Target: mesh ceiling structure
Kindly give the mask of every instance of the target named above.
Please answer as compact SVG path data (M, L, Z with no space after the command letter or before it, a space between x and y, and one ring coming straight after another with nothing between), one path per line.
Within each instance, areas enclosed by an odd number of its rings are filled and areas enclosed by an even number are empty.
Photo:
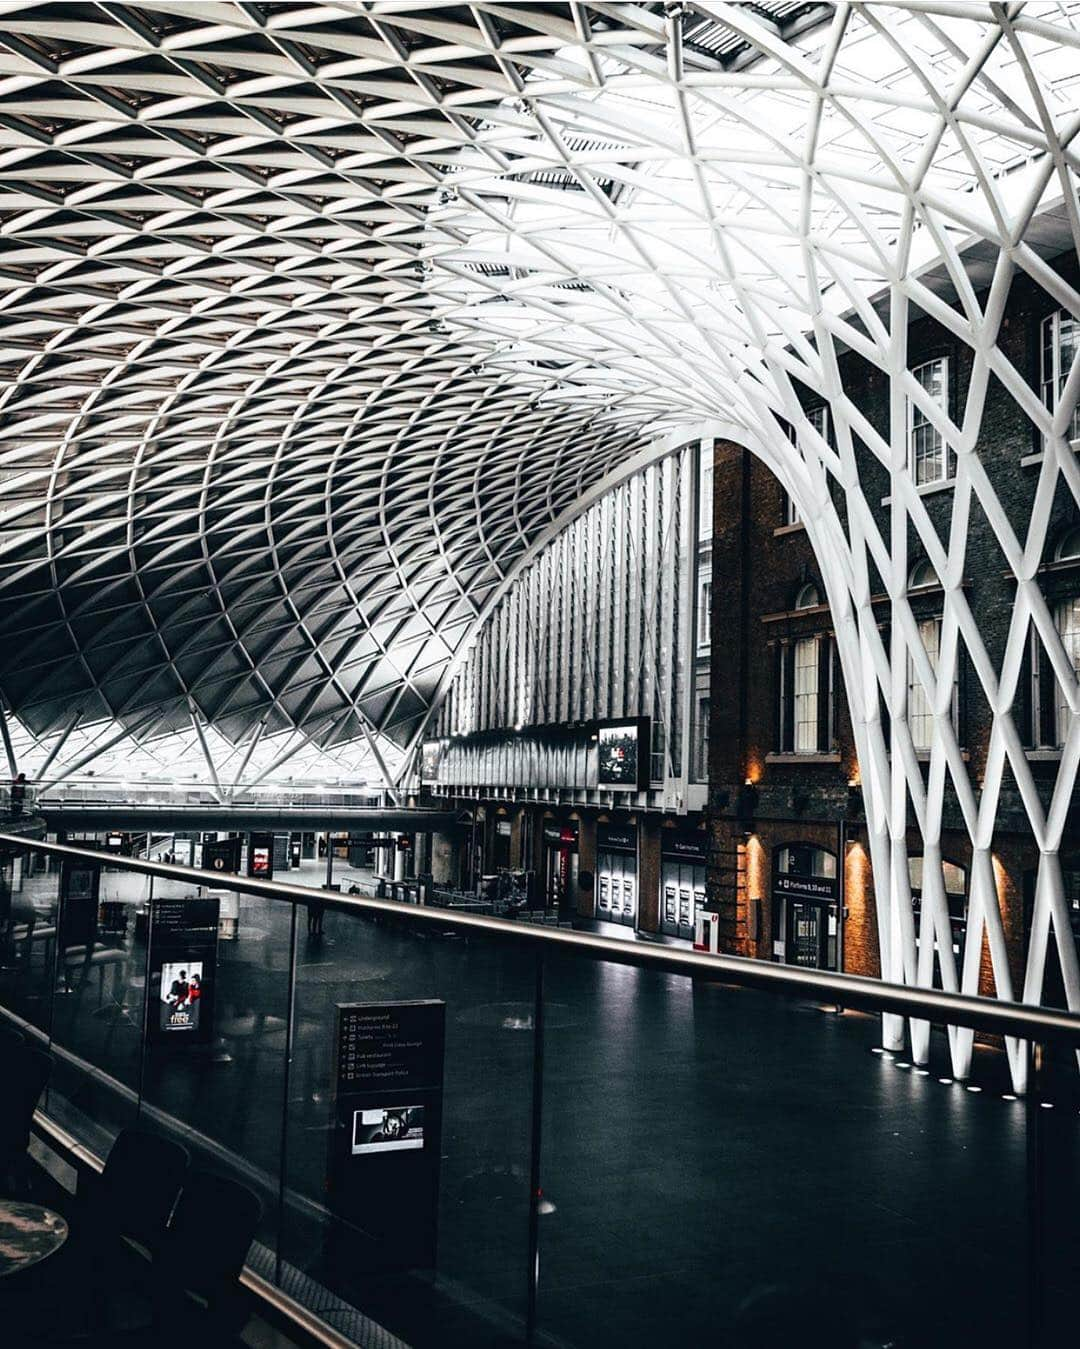
M965 967L953 968L944 891L928 882L918 922L941 942L944 984L974 990L985 935L1000 995L1013 996L989 848L1005 780L1019 791L1041 856L1026 996L1038 996L1050 932L1056 935L1071 1005L1080 998L1058 858L1080 758L1080 697L1075 670L1036 581L1054 501L1080 502L1080 465L1066 435L1080 386L1079 356L1048 407L997 341L1016 277L1080 319L1080 297L1060 257L1080 253L1076 140L1080 125L1080 6L1074 3L908 4L85 4L0 6L0 470L0 677L15 744L32 773L142 748L173 764L211 763L222 780L280 769L293 754L403 765L455 663L512 574L592 490L657 446L717 420L768 462L799 506L823 571L859 750L886 976L927 982L934 941L916 941L904 839L911 811L933 876L946 790L955 795L974 851ZM1002 385L1043 443L1032 515L1018 524L1003 506L978 452L989 381ZM1029 633L1046 649L1068 725L1051 797L1034 782L1011 714ZM1005 653L987 652L963 594L967 522L977 510L989 520L1017 595ZM955 421L907 372L906 326L927 315L971 352L972 377ZM948 531L938 533L907 470L905 407L910 399L957 456ZM995 720L985 772L973 783L947 712L960 650L966 652ZM931 667L906 598L909 538L918 542L945 587L941 653ZM891 382L889 433L870 425L838 362L853 350ZM905 727L908 661L935 709L934 743L925 773ZM885 529L861 492L860 455L887 468L892 488ZM835 441L826 443L801 413L800 386L827 398ZM876 587L891 596L890 638L884 645L869 600ZM954 1035L961 1065L971 1037Z

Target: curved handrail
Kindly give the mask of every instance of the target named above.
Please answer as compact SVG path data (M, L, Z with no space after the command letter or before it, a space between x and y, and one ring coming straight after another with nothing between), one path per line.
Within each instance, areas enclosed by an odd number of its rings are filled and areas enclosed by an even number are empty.
M1080 1014L1024 1004L885 982L874 978L814 970L728 955L706 954L648 942L637 942L403 903L399 901L359 896L121 856L0 833L0 845L43 855L75 859L194 886L245 893L292 904L320 903L344 913L389 915L418 927L433 926L543 951L587 956L619 963L817 999L868 1012L889 1013L1035 1041L1064 1040L1080 1049Z

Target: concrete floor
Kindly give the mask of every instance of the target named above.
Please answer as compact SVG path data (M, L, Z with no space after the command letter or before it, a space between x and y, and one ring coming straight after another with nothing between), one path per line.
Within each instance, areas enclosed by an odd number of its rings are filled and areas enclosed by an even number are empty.
M977 1092L949 1082L942 1035L925 1076L876 1052L874 1020L721 985L562 956L547 964L541 1187L553 1210L541 1218L538 1320L541 1343L585 1346L736 1345L738 1308L759 1290L781 1285L801 1308L800 1345L840 1345L835 1328L814 1339L812 1327L840 1307L867 1346L1011 1346L1024 1342L1029 1301L1028 1110L1009 1099L1000 1054L977 1054ZM533 1058L532 965L521 953L447 935L418 938L402 924L327 913L323 939L307 938L303 912L297 925L293 1059L285 1079L291 912L278 902L243 900L238 941L220 943L216 1044L205 1051L143 1048L140 1024L145 952L128 941L128 964L55 1001L40 951L30 968L0 976L0 1003L52 1034L58 1059L49 1109L90 1142L137 1118L178 1128L193 1151L238 1173L262 1191L268 1207L261 1240L280 1251L290 1270L330 1286L417 1347L520 1343L528 1269L528 1187ZM431 997L446 999L447 1031L437 1273L355 1278L334 1274L335 1231L327 1189L335 1003ZM1075 1214L1080 1133L1075 1095L1066 1087L1052 1111L1036 1112L1047 1172L1043 1267L1050 1290L1048 1323L1072 1335L1072 1290L1080 1270ZM55 891L55 877L38 877L24 886L44 911ZM139 878L112 878L116 897ZM276 1203L283 1160L285 1204Z

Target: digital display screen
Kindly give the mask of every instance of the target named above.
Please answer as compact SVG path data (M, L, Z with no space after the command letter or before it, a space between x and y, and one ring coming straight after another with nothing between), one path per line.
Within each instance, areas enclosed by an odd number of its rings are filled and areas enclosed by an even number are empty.
M356 1110L353 1114L352 1154L357 1155L418 1149L424 1146L424 1107L420 1105L380 1107Z
M163 962L161 974L160 1015L160 1030L169 1033L198 1031L199 1025L204 976L204 962L200 961Z
M444 742L440 740L423 741L421 751L421 775L424 782L434 784L438 782L440 762L442 757Z
M602 787L637 789L640 781L641 726L636 720L621 723L601 724L598 728L598 785Z

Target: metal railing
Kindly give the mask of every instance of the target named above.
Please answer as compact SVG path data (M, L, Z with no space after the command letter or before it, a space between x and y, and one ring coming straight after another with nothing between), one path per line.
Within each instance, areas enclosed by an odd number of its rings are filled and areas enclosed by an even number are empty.
M1022 1114L1026 1152L1001 1141L1000 1121L986 1130L1025 1197L1015 1217L1030 1253L1021 1303L1010 1329L1031 1344L1054 1344L1045 1307L1056 1291L1044 1274L1047 1174L1045 1106L1059 1105L1058 1118L1077 1119L1065 1073L1047 1074L1046 1063L1071 1064L1080 1045L1080 1017L1069 1012L513 921L123 857L0 833L0 852L21 860L19 884L8 862L7 971L0 971L0 1008L49 1041L62 1068L45 1113L97 1155L131 1114L176 1133L189 1148L232 1170L268 1197L275 1217L252 1258L253 1274L313 1310L336 1307L332 1322L361 1342L373 1315L413 1344L476 1343L475 1324L450 1335L440 1297L473 1315L505 1319L511 1341L572 1343L591 1339L583 1324L566 1333L574 1292L564 1275L540 1276L547 1221L548 1174L572 1165L577 1096L607 1081L618 1038L597 1055L594 1079L573 1076L590 1042L568 1039L577 995L599 998L621 969L618 1006L626 1017L626 988L654 999L662 1017L668 990L691 989L697 1051L727 1034L728 1020L759 1008L762 1053L776 1052L785 1068L756 1084L765 1129L787 1127L786 1111L769 1114L767 1097L836 1037L817 1022L789 1021L805 1004L925 1021L1023 1041L1034 1070ZM329 1149L342 1127L331 1118L335 1064L333 1020L341 1004L371 991L394 1007L435 996L460 1017L447 1030L446 1154L442 1222L452 1230L436 1275L388 1298L385 1274L342 1275L338 1250L357 1238L357 1225L324 1176L311 1174L310 1139ZM237 940L219 943L216 1040L193 1058L153 1044L150 946L140 920L152 902L209 893L236 896ZM35 870L42 865L100 869L101 902L136 913L100 944L81 942L73 971L66 951L63 872ZM689 1079L667 1077L670 1059L638 1072L631 1054L609 1092L620 1122L610 1139L615 1153L639 1100L656 1102L658 1079L684 1093L715 1092L718 1111L735 1108L712 1073L698 1081L698 1059L688 1059ZM520 1246L520 1301L461 1254L471 1245L487 1250L487 1222L466 1188L479 1175L522 1220L489 1255L502 1262L504 1248ZM953 1110L975 1111L975 1100L947 1075L893 1054L861 1055L874 1041L872 1022L836 1017L861 1057L852 1057L851 1092L866 1095L866 1080L889 1062L926 1093L934 1082L962 1092ZM469 1166L470 1090L514 1137L508 1161L495 1143L480 1170ZM1015 1100L1000 1061L982 1054L976 1064L1004 1110ZM585 1173L605 1208L623 1203L620 1186L602 1181L604 1157ZM649 1154L657 1185L681 1180L680 1167L661 1152ZM773 1024L777 1016L803 1038L789 1065ZM221 1072L231 1072L225 1099L212 1106L200 1096ZM650 1055L647 1019L636 1026L635 1054ZM256 1103L275 1119L258 1127L249 1117ZM863 1108L886 1138L874 1097ZM820 1121L820 1139L832 1138L832 1108ZM934 1128L934 1098L915 1102ZM562 1269L558 1235L552 1235L554 1268ZM480 1074L470 1060L475 1053L491 1060ZM661 1313L648 1342L667 1333ZM510 1032L526 1034L523 1051Z
M108 868L196 887L260 896L281 903L307 905L314 901L343 913L391 915L418 925L489 937L534 948L549 947L619 964L694 976L720 976L737 986L775 991L873 1013L889 1013L905 1017L974 1028L999 1035L1039 1041L1062 1038L1080 1046L1080 1014L1039 1006L887 982L869 977L818 970L722 954L706 954L672 946L623 940L541 925L521 924L441 907L426 907L360 895L352 896L274 881L108 854ZM0 833L0 845L43 856L103 863L101 852Z

